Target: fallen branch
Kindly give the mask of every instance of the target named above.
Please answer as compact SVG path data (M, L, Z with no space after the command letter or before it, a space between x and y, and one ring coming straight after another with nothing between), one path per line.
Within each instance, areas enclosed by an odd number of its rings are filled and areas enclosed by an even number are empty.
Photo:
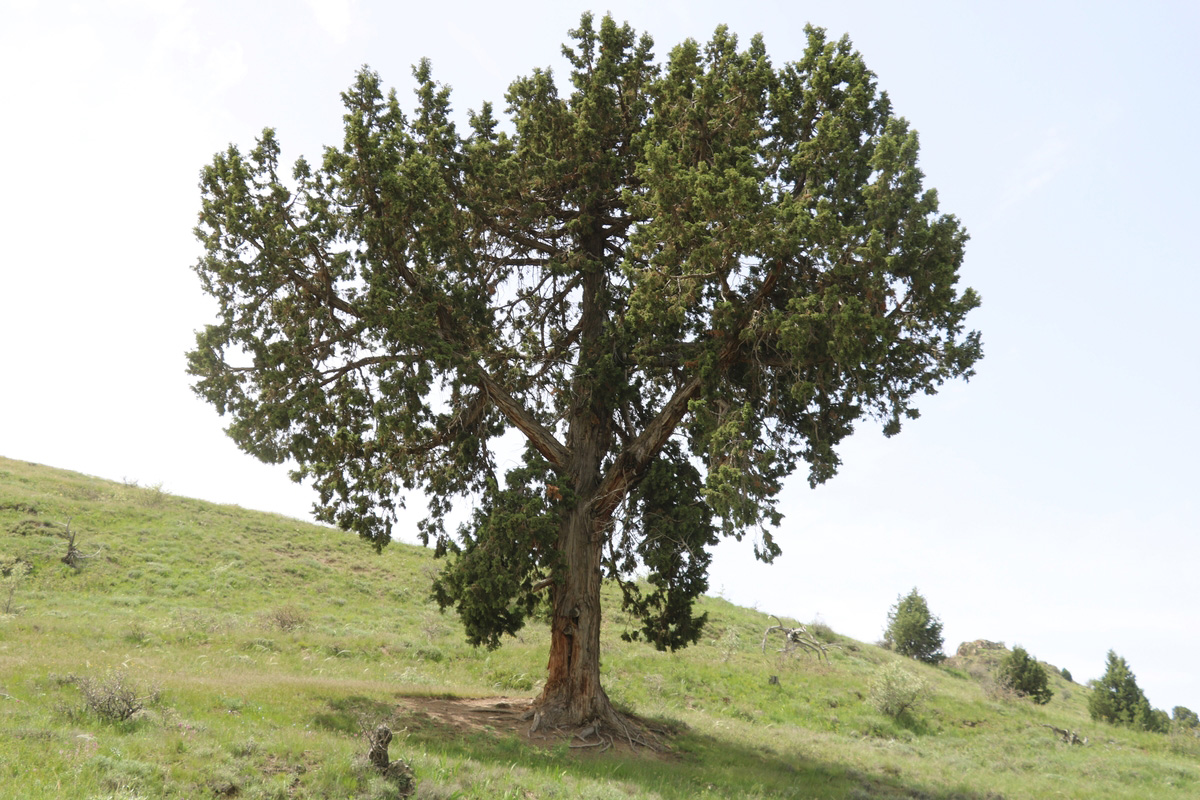
M765 630L762 643L762 650L765 654L768 639L771 633L778 631L782 632L785 638L783 647L778 652L787 655L799 650L816 653L819 661L822 657L828 659L828 646L816 638L802 625L792 628L783 625L780 619L774 615L770 615L775 619L777 624L769 627Z
M1074 745L1088 745L1088 737L1081 738L1074 731L1061 729L1052 725L1047 724L1043 724L1042 727L1046 727L1051 729L1067 743Z

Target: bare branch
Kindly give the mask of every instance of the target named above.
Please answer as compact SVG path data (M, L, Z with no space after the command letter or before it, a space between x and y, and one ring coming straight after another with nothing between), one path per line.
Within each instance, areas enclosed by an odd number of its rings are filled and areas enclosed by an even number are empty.
M762 650L765 655L768 638L772 632L778 631L783 633L785 638L784 645L777 651L787 656L799 650L816 653L818 660L822 658L828 659L828 646L814 637L803 625L792 628L783 625L780 619L774 615L770 615L775 619L777 624L769 627L765 630L762 643Z
M529 440L532 445L557 469L565 469L569 462L570 451L519 402L508 393L486 371L480 370L479 387L496 406Z

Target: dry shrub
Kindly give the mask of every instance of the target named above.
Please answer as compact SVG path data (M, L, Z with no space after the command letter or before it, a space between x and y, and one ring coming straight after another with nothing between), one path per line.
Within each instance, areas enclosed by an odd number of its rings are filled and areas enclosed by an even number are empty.
M265 622L269 627L273 627L285 632L291 631L304 625L307 621L307 617L304 612L292 605L286 605L267 612L264 616Z
M102 720L109 722L125 722L147 706L157 704L161 694L157 688L151 688L144 693L122 670L107 672L103 678L79 677L71 676L70 681L75 684L83 696L85 709Z

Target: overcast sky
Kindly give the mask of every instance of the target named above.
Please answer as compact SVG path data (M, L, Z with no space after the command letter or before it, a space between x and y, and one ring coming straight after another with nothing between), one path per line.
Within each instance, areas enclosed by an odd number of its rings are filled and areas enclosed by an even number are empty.
M797 475L784 494L783 556L771 567L755 564L747 546L721 545L711 575L712 590L737 603L806 621L819 615L840 633L875 642L898 595L918 586L944 624L947 650L978 637L1018 644L1083 680L1101 675L1109 648L1126 657L1154 707L1200 706L1200 524L1198 303L1200 6L1195 4L798 2L611 2L593 7L654 36L659 57L688 36L704 41L723 22L743 39L761 31L777 65L801 56L806 21L851 38L901 114L920 132L926 181L972 234L962 277L984 300L967 322L983 332L985 357L971 383L955 383L922 404L923 417L889 441L868 424L844 448L842 474L814 491ZM507 83L539 66L564 71L559 49L586 3L209 2L142 0L79 3L0 0L0 447L0 454L113 479L160 483L168 492L307 518L311 492L238 451L222 432L224 421L190 392L183 356L213 312L193 272L199 169L230 141L248 148L265 125L276 127L288 161L340 142L340 93L366 62L410 104L411 64L428 55L460 114L490 99L501 109Z

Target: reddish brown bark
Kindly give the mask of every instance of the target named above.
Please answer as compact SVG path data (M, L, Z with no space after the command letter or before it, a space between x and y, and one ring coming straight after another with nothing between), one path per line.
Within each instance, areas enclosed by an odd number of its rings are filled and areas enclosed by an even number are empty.
M612 509L598 513L597 492L602 482L601 465L611 441L609 398L605 389L584 376L582 369L574 384L576 402L570 413L566 447L567 473L572 477L575 504L561 525L557 547L566 568L553 593L554 608L547 682L537 703L544 718L557 724L577 725L613 719L614 711L600 684L600 591L602 579L601 549ZM603 331L604 314L600 300L605 278L597 257L603 253L603 239L598 235L584 245L597 260L582 280L580 335L580 364L595 363L601 354L599 346Z
M560 536L559 547L565 558L567 567L563 580L554 588L554 611L551 626L551 645L546 684L537 702L544 718L557 724L580 725L597 720L606 720L614 713L600 683L600 628L601 624L600 587L602 576L600 531L585 502L581 502L565 522Z

